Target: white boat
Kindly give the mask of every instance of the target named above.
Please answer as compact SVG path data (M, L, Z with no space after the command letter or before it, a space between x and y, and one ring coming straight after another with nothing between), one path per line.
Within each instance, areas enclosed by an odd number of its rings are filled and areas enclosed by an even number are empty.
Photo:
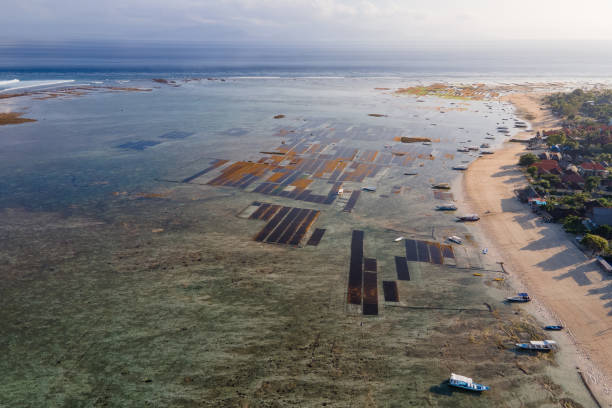
M456 165L451 168L454 170L459 170L463 171L468 169L468 166L466 165Z
M456 236L451 236L447 238L450 241L458 244L462 244L462 239L460 237Z
M496 138L493 136L486 136L485 139L495 140L494 139Z
M479 149L479 147L477 146L468 146L468 149L472 151L478 151Z
M395 242L398 242L406 238L402 236L397 238L393 241Z
M370 186L365 186L367 187L362 187L363 192L364 191L371 192L376 192L376 187Z
M458 148L457 151L460 152L467 152L471 151L469 149L465 147L460 147L462 148Z
M441 211L453 211L457 210L457 206L453 204L448 204L446 205L441 205L436 207L436 210Z
M486 155L490 155L495 153L493 151L483 150L482 152L481 150L481 154Z
M490 145L487 143L482 143L480 147L481 148L490 148Z
M423 145L430 145L433 143L429 142L422 142Z
M467 377L456 374L452 372L449 381L449 385L456 387L472 391L482 392L490 389L491 387L480 384L473 382L472 378Z
M516 346L521 349L539 351L546 351L557 350L558 348L556 341L552 340L546 340L542 341L531 341L527 343L516 343Z
M523 293L518 293L517 296L508 297L506 300L510 302L514 302L525 303L530 301L531 300L530 296L526 293L522 292Z

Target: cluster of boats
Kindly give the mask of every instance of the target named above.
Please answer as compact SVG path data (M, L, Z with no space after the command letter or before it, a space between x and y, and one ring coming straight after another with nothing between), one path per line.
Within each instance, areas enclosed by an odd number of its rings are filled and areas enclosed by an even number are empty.
M480 392L490 390L490 387L485 385L474 382L472 378L452 373L449 380L449 385L455 387L471 391ZM523 350L545 352L556 351L559 347L557 342L553 340L538 340L514 344L519 349ZM531 300L530 296L526 293L522 292L514 296L507 298L508 301L515 302L527 302ZM547 330L562 330L564 326L558 325L550 325L543 328ZM449 237L449 240L453 240L450 238L459 238L457 237Z

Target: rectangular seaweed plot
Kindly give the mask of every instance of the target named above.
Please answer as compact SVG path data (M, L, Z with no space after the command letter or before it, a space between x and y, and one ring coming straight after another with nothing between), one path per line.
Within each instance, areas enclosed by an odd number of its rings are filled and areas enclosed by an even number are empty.
M360 190L357 190L353 191L346 205L343 210L345 212L351 212L357 201L360 195L361 191Z
M363 241L364 235L363 231L357 230L352 231L351 251L350 266L348 280L348 292L347 301L351 304L361 305L362 295L362 285L363 263Z
M370 258L364 258L364 271L367 272L377 272L377 263L376 259Z
M255 237L255 241L262 241L269 235L285 216L290 209L290 207L282 207L278 212L262 229Z
M446 245L442 244L441 247L443 256L446 258L454 259L455 257L453 249L451 245Z
M288 227L292 221L296 218L299 213L301 209L297 208L291 208L290 212L287 215L283 220L276 228L268 237L264 242L272 243L276 243L279 239L283 233Z
M276 214L278 210L282 208L282 206L278 205L271 205L266 212L262 214L260 219L267 221L268 221Z
M260 205L258 209L252 213L249 219L253 219L257 220L261 219L262 215L268 210L271 205L267 203L263 203L265 204Z
M286 230L282 235L277 242L280 244L287 244L291 238L297 231L310 211L309 209L300 209L297 215L289 225Z
M417 249L417 241L408 239L405 240L406 252L406 260L409 261L414 262L418 262Z
M397 275L397 279L399 280L408 281L410 280L410 276L406 259L407 258L395 256L395 260Z
M297 246L305 235L320 213L319 211L315 210L308 210L310 211L306 216L304 220L298 229L289 242L289 245Z
M377 273L369 272L364 272L363 285L364 285L363 294L363 315L378 315L378 302L377 279Z
M397 283L396 281L383 281L383 287L384 297L385 301L390 302L399 302L399 299Z
M430 262L429 252L427 242L423 241L417 241L417 250L418 254L419 262Z
M317 228L313 233L307 243L307 245L316 246L319 244L326 230L324 229Z
M437 243L432 242L428 242L429 251L430 255L430 259L431 263L441 265L443 264L442 254L440 249Z

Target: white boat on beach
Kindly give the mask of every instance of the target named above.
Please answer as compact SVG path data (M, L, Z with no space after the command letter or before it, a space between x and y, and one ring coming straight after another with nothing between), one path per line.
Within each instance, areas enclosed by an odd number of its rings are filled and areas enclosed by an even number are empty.
M448 240L457 244L462 244L462 239L460 237L456 236L450 236L449 235Z
M471 151L469 149L465 147L460 147L462 148L458 148L457 151L460 152L467 152Z
M466 165L456 165L451 168L454 170L459 170L463 171L468 169L468 166Z
M558 346L557 342L553 340L545 340L541 341L531 341L527 343L516 343L516 346L521 349L537 351L546 351L557 350Z
M490 389L491 387L480 384L473 382L472 378L467 377L453 373L452 372L449 381L449 385L455 387L464 389L472 391L480 392L485 391Z

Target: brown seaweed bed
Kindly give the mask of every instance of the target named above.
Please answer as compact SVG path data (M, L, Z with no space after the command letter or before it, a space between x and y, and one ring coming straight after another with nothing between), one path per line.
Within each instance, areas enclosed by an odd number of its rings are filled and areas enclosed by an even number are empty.
M36 120L34 119L21 117L25 114L22 112L10 112L6 113L0 113L0 125L9 125L25 123L32 122L36 122Z

